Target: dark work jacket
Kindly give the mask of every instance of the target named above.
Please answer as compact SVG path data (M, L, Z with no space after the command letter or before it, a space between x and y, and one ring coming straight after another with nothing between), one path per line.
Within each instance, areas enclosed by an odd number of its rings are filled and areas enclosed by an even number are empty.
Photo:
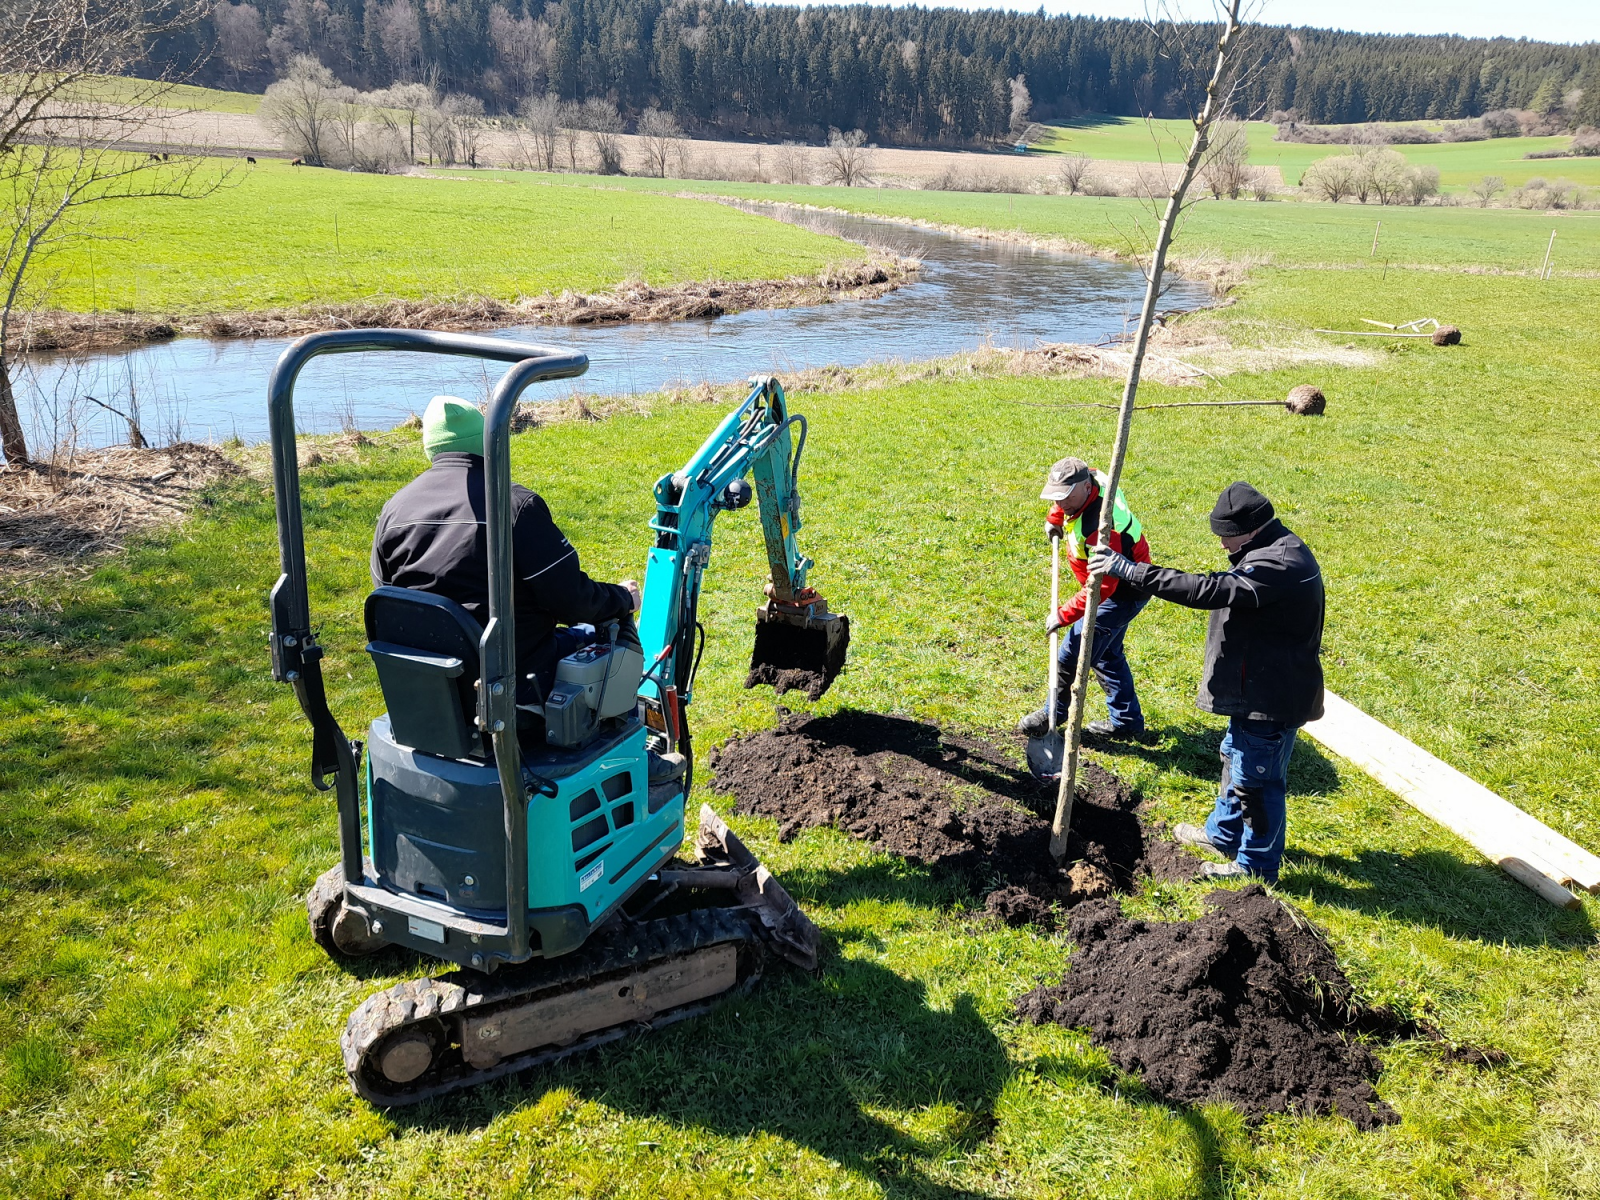
M462 605L482 626L488 619L488 570L484 459L477 455L449 452L437 455L430 467L391 498L378 518L370 569L375 584L413 588L446 597ZM577 551L557 527L545 502L534 492L513 483L511 498L518 702L541 703L553 680L557 656L554 632L559 624L598 623L631 613L632 599L625 587L592 581L581 568Z
M1205 669L1197 699L1198 708L1212 713L1300 725L1323 716L1323 679L1320 656L1325 603L1323 582L1319 567L1308 546L1274 519L1246 546L1229 556L1232 570L1207 574L1192 574L1148 564L1134 564L1127 580L1159 598L1190 607L1212 610L1207 635Z

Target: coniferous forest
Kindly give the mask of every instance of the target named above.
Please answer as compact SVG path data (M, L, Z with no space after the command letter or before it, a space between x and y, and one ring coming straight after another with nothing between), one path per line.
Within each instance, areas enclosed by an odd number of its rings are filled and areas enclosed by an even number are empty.
M196 31L155 47L156 59L198 65L200 82L259 90L299 54L315 55L347 84L367 88L414 80L482 99L490 112L510 112L529 95L611 99L628 115L658 105L701 134L815 137L830 127L863 129L875 141L904 144L970 144L1004 137L1014 120L1021 76L1036 120L1090 113L1173 116L1186 112L1199 74L1191 65L1213 36L1210 26L1186 26L1159 38L1142 22L1013 12L857 5L797 8L715 0L222 0ZM1255 67L1239 96L1240 115L1295 109L1301 121L1330 123L1471 117L1495 109L1528 107L1541 89L1600 91L1600 45L1571 46L1502 39L1358 35L1323 30L1258 27L1252 31Z

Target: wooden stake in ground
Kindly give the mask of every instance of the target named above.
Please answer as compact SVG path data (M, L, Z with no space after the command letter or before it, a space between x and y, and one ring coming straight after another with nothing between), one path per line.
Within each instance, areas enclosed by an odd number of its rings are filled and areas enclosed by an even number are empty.
M1159 227L1147 279L1147 287L1120 406L1117 432L1102 498L1097 544L1107 546L1114 527L1115 500L1126 455L1142 364L1159 299L1166 257L1185 198L1207 148L1211 126L1231 100L1231 71L1241 32L1240 12L1243 0L1226 0L1214 66L1207 84L1204 104L1193 122L1195 132L1179 179L1170 194ZM1064 861L1080 755L1084 705L1092 660L1096 615L1100 598L1101 576L1092 574L1086 586L1087 601L1065 732L1065 744L1049 852L1057 863Z
M1548 279L1551 254L1557 230L1552 230L1543 263L1542 263L1540 276L1541 280Z

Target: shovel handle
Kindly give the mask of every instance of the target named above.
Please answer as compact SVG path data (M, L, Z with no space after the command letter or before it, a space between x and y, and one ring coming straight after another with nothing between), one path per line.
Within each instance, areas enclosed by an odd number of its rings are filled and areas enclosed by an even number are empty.
M1049 691L1048 702L1050 730L1054 730L1057 708L1058 676L1059 666L1058 659L1059 631L1052 631L1049 641L1048 686ZM1051 538L1052 549L1051 614L1055 614L1059 608L1060 539Z

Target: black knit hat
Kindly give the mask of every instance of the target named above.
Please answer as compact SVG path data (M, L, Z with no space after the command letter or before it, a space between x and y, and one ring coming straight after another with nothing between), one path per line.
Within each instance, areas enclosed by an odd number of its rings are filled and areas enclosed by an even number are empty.
M1271 502L1247 482L1238 481L1229 485L1221 494L1210 515L1210 525L1213 533L1220 537L1235 537L1250 533L1263 526L1274 518L1275 511Z

